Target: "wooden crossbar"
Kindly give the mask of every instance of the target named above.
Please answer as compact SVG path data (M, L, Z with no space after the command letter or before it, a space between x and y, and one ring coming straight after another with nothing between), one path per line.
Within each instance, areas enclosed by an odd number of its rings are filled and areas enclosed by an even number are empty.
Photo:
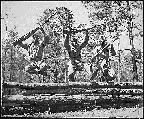
M61 89L76 88L83 88L87 89L89 88L93 89L102 88L114 88L129 89L133 88L136 89L143 89L143 84L139 82L139 83L124 82L122 83L111 83L107 84L109 83L97 82L78 82L62 83L25 83L9 82L4 82L3 85L4 88L17 88L29 90L43 90L47 89L48 90L57 89Z

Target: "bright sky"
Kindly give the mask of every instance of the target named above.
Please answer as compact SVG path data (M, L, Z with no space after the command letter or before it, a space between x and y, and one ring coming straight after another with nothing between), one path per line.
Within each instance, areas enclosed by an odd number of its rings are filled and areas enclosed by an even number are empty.
M5 13L9 14L9 18L7 19L8 29L9 30L15 27L13 26L15 25L18 27L17 30L19 34L19 38L20 37L23 35L24 35L35 28L39 26L35 23L37 23L37 20L42 14L45 9L59 7L66 7L70 9L73 13L74 15L74 19L76 22L76 24L84 23L86 24L90 24L89 21L87 11L82 5L80 1L69 2L67 1L60 1L50 2L44 1L32 1L34 2L26 1L3 1L2 4L2 17L6 15L4 15ZM2 21L2 36L4 39L5 35L5 23L3 19ZM31 40L30 38L29 40ZM88 26L89 28L89 25Z
M19 34L19 38L20 37L25 34L32 30L38 26L36 23L37 22L37 18L42 14L45 9L59 7L66 7L72 11L74 15L74 20L76 21L76 25L77 24L83 23L88 24L87 27L90 27L90 25L87 10L82 4L80 1L53 1L49 2L45 1L7 1L2 1L1 13L1 17L4 17L4 15L6 12L9 16L8 20L7 18L8 30L13 29L15 24L18 27L17 30ZM124 34L122 38L121 36L121 48L129 48L129 40L125 40L126 38L126 36ZM2 20L2 39L5 35L5 29L4 20ZM117 50L117 42L116 43L115 41L114 46ZM139 45L138 46L139 48Z
M83 7L80 1L71 2L63 1L65 2L59 1L61 2L55 1L56 2L36 1L32 2L28 1L19 1L21 2L15 1L10 1L4 2L6 1L2 2L2 16L5 12L9 13L11 15L10 17L8 21L10 22L8 24L9 28L7 29L10 29L14 27L14 24L18 26L19 35L23 35L29 31L37 27L38 25L36 24L37 20L37 17L38 19L41 14L42 16L42 14L45 9L59 7L66 7L73 11L74 17L74 18L77 24L84 23L89 24L89 21L86 9Z

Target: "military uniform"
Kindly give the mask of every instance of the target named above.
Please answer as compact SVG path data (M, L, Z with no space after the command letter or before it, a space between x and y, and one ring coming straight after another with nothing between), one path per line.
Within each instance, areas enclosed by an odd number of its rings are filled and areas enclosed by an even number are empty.
M109 53L111 50L112 57L113 56L117 55L116 54L115 51L113 47L113 44L112 46L111 44L111 49L109 52L109 48L108 48L110 45L109 45L106 47L107 44L105 40L101 43L101 48L103 49L102 53L97 55L96 59L95 63L96 61L96 63L92 65L96 65L96 69L94 70L90 80L93 80L97 75L98 71L100 71L101 69L102 73L102 78L101 76L102 81L104 81L108 82L114 80L115 76L113 75L115 74L113 69L109 67ZM93 70L92 68L91 71Z
M78 44L77 39L73 38L73 41L71 42L71 46L69 41L70 39L71 38L69 33L67 33L66 39L64 43L64 45L68 52L69 56L71 60L71 64L72 64L71 68L73 68L72 72L67 74L69 74L69 77L70 81L76 81L74 80L74 76L77 70L78 71L82 71L84 68L83 61L82 63L81 56L81 49L85 47L87 44L89 40L88 34L86 30L86 32L85 41L80 45Z
M47 73L44 71L48 70L46 69L50 67L45 64L47 63L44 63L43 58L43 52L46 45L46 44L50 43L50 38L51 40L50 36L46 35L43 29L41 28L35 28L37 29L33 30L25 36L21 37L19 41L14 42L14 46L18 45L23 48L27 50L29 53L30 57L30 61L32 61L32 63L25 67L25 71L29 73L30 74L38 74L45 75L46 77ZM41 29L41 30L44 35L44 39L41 43L40 40L38 39L40 39L38 35L37 34L33 34L38 30L40 29ZM24 41L30 37L31 36L33 36L33 40L32 45L31 43L29 48L29 45L25 44L24 45L22 41Z

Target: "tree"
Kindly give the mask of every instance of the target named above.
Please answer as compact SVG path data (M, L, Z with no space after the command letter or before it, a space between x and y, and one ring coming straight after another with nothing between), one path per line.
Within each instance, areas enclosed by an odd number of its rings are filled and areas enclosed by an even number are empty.
M7 37L2 40L2 57L1 55L2 59L1 58L2 71L3 81L5 82L9 81L14 82L25 82L27 79L26 75L24 74L23 69L25 65L28 61L25 58L25 56L21 50L21 48L19 47L15 47L12 45L14 41L15 42L18 38L18 33L16 28L18 27L14 27L14 29L8 30L7 33ZM14 94L20 91L21 90L15 89L4 89L4 92L2 93Z
M67 28L68 27L72 27L73 22L74 24L73 16L72 12L68 9L64 7L58 7L55 9L47 9L42 13L44 13L41 17L40 15L40 19L38 19L38 24L43 28L45 33L48 34L50 34L51 38L51 44L48 44L44 50L44 56L48 58L47 61L52 66L49 67L53 67L52 65L54 65L55 66L54 69L56 70L50 70L55 74L56 72L54 71L58 70L59 74L58 72L57 77L61 72L64 76L63 67L64 69L63 64L64 61L62 55L64 56L65 55L64 52L66 49L64 48L62 38L63 40L63 29ZM45 23L45 25L44 23L45 21L49 21ZM43 27L42 24L44 24ZM54 62L51 61L53 60ZM60 63L61 62L63 63Z
M141 33L142 31L142 22L137 23L139 22L138 21L133 19L138 19L141 13L143 8L142 7L143 2L137 1L87 1L82 1L82 2L84 5L89 11L89 17L92 23L92 24L96 24L96 22L97 22L102 25L106 26L104 35L108 38L109 37L113 39L113 38L120 39L120 38L122 35L121 33L125 31L129 34L130 45L131 45L134 50L134 46L133 41L134 37L143 36ZM133 71L134 69L136 74L136 65L134 53L132 53L133 57ZM132 31L135 29L139 30L135 33ZM140 11L138 12L134 12L136 9Z
M135 7L137 7L135 8L139 7L139 4L136 3L136 4L133 2L127 1L127 5L128 11L127 9L128 15L127 19L128 23L127 21L128 27L128 29L127 27L129 34L130 44L132 47L131 51L132 55L133 70L134 75L133 80L136 79L138 82L138 75L136 61L137 63L136 56L136 52L133 41L134 38L133 31L134 26L133 28L134 25L133 24L133 19L135 19L135 16L132 12Z
M139 37L142 31L142 27L141 28L140 24L143 25L142 24L140 21L139 24L137 20L134 19L139 19L137 18L141 16L140 15L137 11L137 14L135 11L139 10L137 9L141 10L138 12L142 13L140 11L142 10L141 5L142 5L141 2L133 1L127 1L125 2L119 2L120 4L119 3L119 8L120 8L118 12L119 12L118 19L119 19L123 22L125 21L127 22L127 26L126 29L127 29L130 42L131 47L130 51L131 50L132 57L133 71L134 76L133 79L135 78L137 81L138 79L137 69L136 60L137 62L136 57L136 47L135 49L136 45L134 43L134 39L136 39L136 37Z
M96 33L97 37L97 39L96 40L100 42L101 40L101 43L98 43L101 48L99 52L98 53L97 51L98 55L95 55L92 59L92 65L96 65L95 64L94 62L98 62L100 61L99 59L100 57L106 60L106 62L105 66L110 66L109 65L109 58L107 58L109 54L110 51L109 50L110 46L111 46L111 51L113 50L114 51L112 43L111 45L108 45L101 45L106 43L108 39L114 39L113 42L118 39L116 34L113 34L113 32L117 32L118 24L114 21L116 20L112 17L112 13L113 11L111 5L112 7L112 2L110 1L103 1L97 2L99 1L94 1L86 2L82 1L82 2L89 11L89 18L91 22L91 25L95 26L93 25L99 24L96 26L98 26L96 31L93 31ZM97 66L97 70L95 70L92 76L92 80L97 75L97 71L100 70L102 70L104 76L104 72L108 72L108 67L107 67L105 71L104 71L104 67L102 66L98 67ZM111 52L113 54L111 55L116 55L115 52ZM101 54L104 53L104 55ZM107 50L107 54L106 52Z

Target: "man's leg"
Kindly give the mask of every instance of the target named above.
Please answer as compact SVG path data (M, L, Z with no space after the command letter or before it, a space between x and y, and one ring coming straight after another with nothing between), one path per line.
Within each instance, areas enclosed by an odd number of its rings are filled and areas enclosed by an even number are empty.
M113 76L109 74L109 70L107 69L105 69L103 73L103 75L106 80L106 82L109 82L114 80L115 78L114 74Z
M109 81L108 78L109 80L108 75L108 69L104 69L103 73L103 77L106 82L110 82Z
M137 72L133 72L133 81L136 81L134 80L138 81L138 76Z
M69 61L68 64L68 72L69 80L73 82L75 81L74 78L75 73L72 63L71 65L71 61Z
M100 69L96 69L93 73L90 79L91 82L95 77L96 77L99 70Z
M32 63L30 64L25 67L25 71L29 73L30 74L37 74L38 73L37 68L38 67L32 64L34 63Z
M74 77L76 72L75 71L69 75L69 78L71 82L75 82L75 77Z
M111 76L111 81L115 79L115 72L113 68L110 68L108 73L109 73L110 78Z
M46 70L52 68L49 66L44 62L40 62L39 67L41 72L42 70L43 72L46 71Z
M90 66L92 66L87 63L85 63L84 66L85 71L88 73L89 76L91 73Z
M55 79L54 83L57 83L58 81L58 72L57 68L54 72L54 75Z

